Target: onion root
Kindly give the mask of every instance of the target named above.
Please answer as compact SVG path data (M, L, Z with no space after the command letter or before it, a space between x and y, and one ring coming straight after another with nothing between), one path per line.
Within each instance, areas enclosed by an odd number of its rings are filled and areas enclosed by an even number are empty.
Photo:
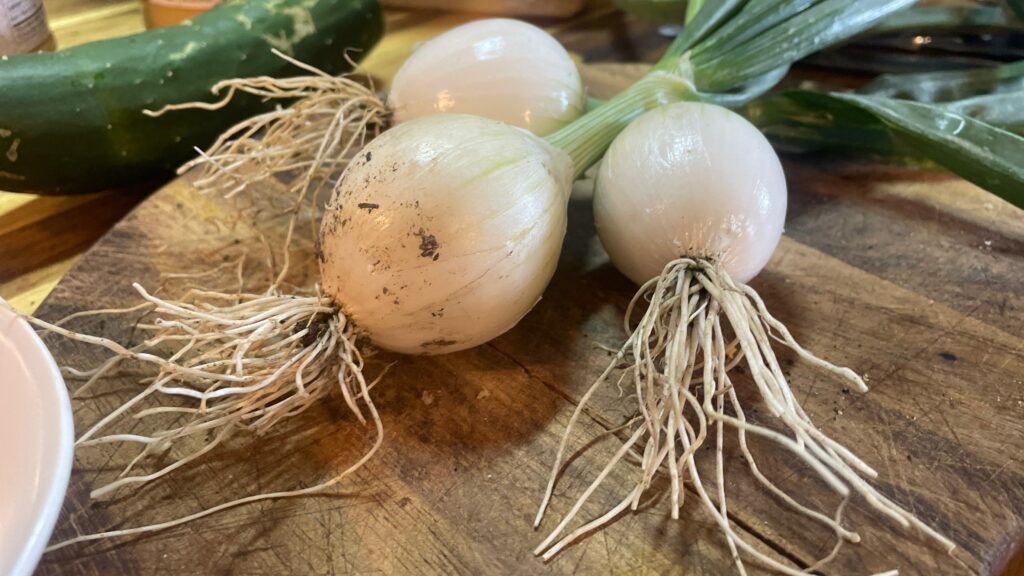
M785 574L803 574L820 568L835 556L844 542L859 542L859 536L843 526L843 512L851 496L858 493L873 509L903 526L915 528L952 552L956 545L867 483L877 473L849 450L819 430L799 405L772 348L773 339L791 349L802 359L862 391L868 390L862 379L850 369L835 366L802 348L782 323L771 315L754 289L734 281L711 261L683 258L667 264L660 276L647 282L634 297L626 313L627 341L579 402L562 438L534 527L540 525L562 470L570 432L597 389L611 381L610 374L622 365L634 383L639 415L624 443L546 539L534 551L547 561L578 538L607 524L626 509L636 510L658 476L667 476L672 518L677 519L689 485L724 535L739 573L745 573L743 557ZM758 484L798 515L836 534L835 548L807 569L786 565L760 551L736 529L730 518L725 486L723 441L727 427L737 434L740 453ZM747 442L750 434L774 442L807 465L841 500L830 515L800 502L763 474ZM640 463L639 481L609 512L565 534L566 529L607 476L629 456ZM762 401L767 406L773 426L757 424L748 419L730 377L730 370L744 359ZM697 453L713 436L715 458L698 467ZM632 312L643 299L650 305L634 330L628 326Z
M148 293L141 285L133 284L145 302L130 309L96 311L101 315L136 312L144 314L135 327L149 336L139 344L128 348L111 340L70 330L63 325L83 312L53 324L25 315L36 327L77 341L106 348L115 355L93 370L65 370L65 374L88 379L78 393L128 360L157 368L156 376L142 380L145 388L78 436L75 447L112 443L138 445L138 451L116 479L91 491L91 498L102 498L121 488L153 482L211 451L239 430L263 435L278 423L324 400L336 387L361 423L371 422L376 430L375 443L355 464L326 481L307 488L249 496L164 523L77 537L48 547L48 551L81 542L167 529L228 508L256 501L318 493L332 487L367 462L380 447L384 433L381 420L369 394L386 369L373 382L364 378L364 358L357 345L358 332L329 298L320 295L292 296L190 290L181 300L165 300ZM131 418L163 424L166 428L141 435L108 431ZM136 473L136 466L147 458L170 453L170 463L151 473ZM181 455L186 444L201 447Z
M227 93L215 103L197 102L169 105L155 111L145 111L149 116L158 116L171 111L192 109L215 110L226 107L238 93L245 93L267 100L280 100L291 104L249 118L228 129L205 151L179 169L179 175L196 167L200 171L193 184L199 191L220 193L230 197L270 178L283 177L290 182L291 190L302 198L313 188L313 197L343 170L349 160L369 140L380 134L389 124L391 114L371 85L366 86L347 76L333 76L274 50L276 55L309 73L309 75L278 79L269 77L238 78L221 81L211 89L214 94Z

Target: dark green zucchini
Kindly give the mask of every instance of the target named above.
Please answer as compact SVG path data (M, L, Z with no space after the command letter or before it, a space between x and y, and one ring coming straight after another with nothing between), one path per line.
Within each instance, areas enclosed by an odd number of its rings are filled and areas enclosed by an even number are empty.
M349 68L344 53L357 60L363 56L383 34L383 20L377 0L230 0L189 22L118 39L96 42L52 53L9 56L0 60L0 190L55 194L86 193L166 176L196 153L193 147L206 147L229 125L277 104L252 97L236 98L229 106L217 111L185 110L148 118L142 111L158 109L166 104L216 100L209 91L218 80L255 76L293 76L303 72L271 53L273 47L335 75Z

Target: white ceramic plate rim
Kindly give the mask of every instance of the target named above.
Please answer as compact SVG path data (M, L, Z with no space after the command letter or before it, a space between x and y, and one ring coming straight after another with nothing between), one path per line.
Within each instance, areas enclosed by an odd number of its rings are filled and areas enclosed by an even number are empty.
M52 384L52 389L38 391L47 400L55 404L55 421L47 422L58 427L56 452L52 457L53 473L49 482L40 492L42 500L34 505L39 512L25 532L27 536L11 567L10 576L30 576L38 564L60 512L69 480L73 457L74 432L71 406L65 383L53 358L42 341L27 322L10 310L6 302L0 299L0 331L14 344L14 348L24 357L28 365L43 367L48 372L39 379ZM49 463L44 457L42 465Z

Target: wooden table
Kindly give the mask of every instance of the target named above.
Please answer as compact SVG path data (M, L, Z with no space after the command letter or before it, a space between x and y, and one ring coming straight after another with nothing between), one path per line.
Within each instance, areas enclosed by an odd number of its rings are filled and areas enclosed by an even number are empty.
M957 541L971 570L997 575L1020 548L1024 532L1024 222L1022 212L952 175L816 156L786 161L791 196L786 236L765 272L753 282L770 307L808 348L864 374L873 390L865 395L849 394L787 353L780 357L808 414L829 434L846 441L880 472L879 488ZM319 574L323 573L718 574L731 570L729 554L707 514L691 502L678 523L668 519L664 504L624 517L543 565L528 552L541 536L529 528L555 446L576 401L610 358L599 346L620 343L619 320L634 288L609 265L593 233L589 203L584 195L570 203L570 230L558 271L543 301L517 328L484 347L439 358L401 358L378 394L388 438L381 453L338 495L267 503L240 508L153 536L69 549L44 557L42 574L168 573ZM110 478L116 450L81 450L56 537L167 519L241 495L310 484L351 461L373 437L333 402L310 410L256 447L244 438L165 481L96 505L87 499L93 480ZM228 205L215 198L199 202L181 179L156 193L86 255L38 312L51 321L75 309L129 303L128 278L152 285L162 272L200 271L230 251L235 237L251 242L255 232L249 224L222 227ZM2 196L0 227L0 293L25 310L32 310L89 244L141 198L107 195L65 199ZM865 536L861 546L848 546L827 573L863 573L899 566L904 574L958 574L964 572L940 551L853 502L848 518ZM829 535L810 529L755 489L738 459L729 463L733 521L770 553L803 566L829 546ZM565 44L591 61L650 61L664 41L650 32L650 26L618 15L602 2L571 22L547 22ZM391 33L367 62L372 73L388 78L414 42L463 21L465 17L396 11L388 16ZM594 449L577 458L556 497L555 514L543 524L548 530L617 444L607 433ZM613 390L601 394L573 440L578 447L622 421L625 404ZM784 453L767 446L760 461L766 474L804 487L800 495L819 504L829 499ZM130 395L130 378L121 378L76 403L78 425L86 425ZM57 360L82 365L101 359L96 350L49 338ZM58 35L110 25L62 15L56 6L51 10ZM623 82L623 69L588 68L589 84L606 92ZM138 21L138 11L128 4L87 8L117 21ZM87 323L93 331L125 336L130 325ZM598 495L587 515L603 512L615 494ZM627 481L618 474L610 484L621 488Z

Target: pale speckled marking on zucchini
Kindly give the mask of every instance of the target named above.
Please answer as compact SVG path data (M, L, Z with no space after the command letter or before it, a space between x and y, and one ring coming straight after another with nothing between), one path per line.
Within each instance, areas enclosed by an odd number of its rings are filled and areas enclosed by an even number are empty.
M309 9L305 6L310 3L305 3L301 6L294 6L283 9L282 13L292 18L292 34L282 32L278 35L263 35L262 38L270 45L287 54L292 55L294 45L306 38L316 33L316 27Z
M234 19L242 25L244 29L248 31L252 29L253 23L251 19L246 15L242 13L234 15Z
M15 138L6 153L7 159L12 163L17 161L18 157L18 146L20 145L21 139L19 138Z
M187 57L193 53L198 49L205 47L205 43L193 41L189 41L181 50L172 53L167 56L171 60L181 60Z
M25 181L26 177L22 175L0 170L0 178L4 178L12 180Z
M12 135L13 133L10 129L0 128L0 138L6 138Z

